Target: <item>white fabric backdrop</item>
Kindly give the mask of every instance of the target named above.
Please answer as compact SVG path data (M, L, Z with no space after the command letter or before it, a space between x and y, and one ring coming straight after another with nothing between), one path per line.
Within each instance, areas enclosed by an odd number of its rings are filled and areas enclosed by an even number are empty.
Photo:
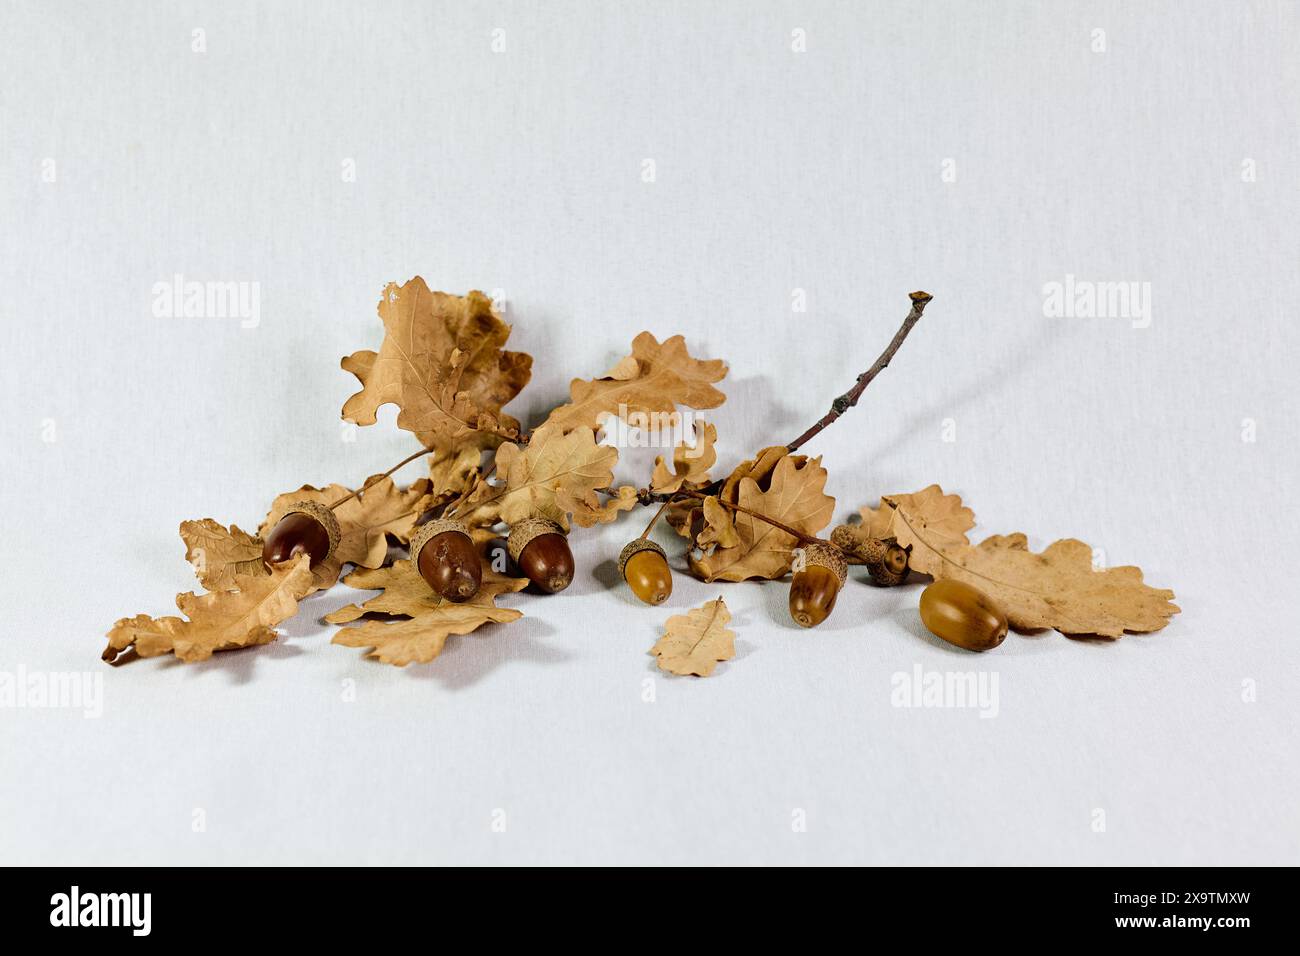
M31 863L428 862L467 863L1293 863L1298 862L1294 510L1297 420L1300 23L1291 3L718 4L346 4L7 3L0 14L0 289L6 561L0 671L102 673L103 717L66 709L0 708L0 860ZM643 516L574 539L582 573L563 597L507 599L527 614L518 624L454 640L438 662L399 671L332 644L318 617L358 596L342 588L312 602L275 645L189 666L154 659L111 670L98 663L102 634L120 615L170 612L172 594L195 586L174 529L191 516L255 526L273 495L304 482L356 482L414 447L388 414L347 442L338 409L355 387L338 357L381 341L374 305L385 282L420 274L435 288L505 290L517 346L536 356L535 380L511 410L534 417L562 399L569 378L604 372L640 329L685 334L696 354L728 360L727 404L716 412L724 466L800 432L871 361L897 327L914 287L936 295L922 323L858 408L808 448L829 466L839 521L879 495L939 483L967 498L986 533L1026 530L1034 547L1074 534L1176 591L1184 612L1163 633L1102 644L1020 636L977 658L927 637L915 613L919 589L849 588L827 626L805 633L788 621L785 585L727 586L739 654L710 681L660 677L647 653L663 620L719 592L682 576L666 609L642 609L615 582L611 561ZM259 282L261 321L156 318L151 287L174 276ZM893 707L890 676L914 669L997 674L998 712ZM1151 320L1045 317L1044 284L1079 280L1151 283ZM625 456L622 478L645 483L647 460Z

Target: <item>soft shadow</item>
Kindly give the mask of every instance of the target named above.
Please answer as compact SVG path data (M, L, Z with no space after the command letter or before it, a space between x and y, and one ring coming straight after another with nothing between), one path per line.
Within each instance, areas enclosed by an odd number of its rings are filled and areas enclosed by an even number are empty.
M1037 337L1023 341L1019 347L988 367L984 374L957 392L933 390L940 399L924 407L914 406L911 415L894 417L898 423L891 434L871 446L873 457L884 459L904 449L908 442L929 429L937 418L954 408L960 408L974 399L1000 391L1012 384L1018 372L1039 362L1047 352L1043 346L1050 344L1064 345L1069 339L1060 335L1059 326L1046 325Z
M458 691L472 686L503 665L518 663L542 665L561 664L571 660L573 655L563 647L537 640L557 634L553 627L536 618L524 618L506 625L487 625L469 634L450 636L442 653L428 665L412 665L406 669L413 679L437 681L450 691ZM521 627L526 620L530 625L526 633L521 633Z
M979 652L971 651L952 645L932 634L923 624L916 607L908 607L895 610L891 615L893 619L903 630L926 643L953 656L970 658L976 656Z
M166 658L162 666L185 668L187 675L194 675L192 679L200 679L205 675L213 673L224 673L235 686L251 683L257 662L267 660L278 661L292 659L303 653L301 648L285 643L282 638L268 644L258 645L219 651L206 661L188 664L172 656Z
M611 559L606 559L597 563L591 570L592 577L606 590L618 589L623 582L618 567L618 561Z

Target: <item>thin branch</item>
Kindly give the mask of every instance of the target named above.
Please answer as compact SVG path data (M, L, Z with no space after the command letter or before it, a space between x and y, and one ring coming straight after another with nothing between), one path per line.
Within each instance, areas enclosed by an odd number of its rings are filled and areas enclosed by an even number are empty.
M381 475L375 476L367 480L361 488L353 491L328 507L333 510L353 499L372 486L385 478L389 477L402 467L435 450L431 445L413 453Z
M722 507L745 514L768 524L795 538L804 544L826 544L821 539L801 531L749 508L726 501L720 497L716 499ZM676 494L696 499L704 499L711 496L695 491L681 491Z
M839 418L846 411L856 405L863 392L880 371L886 368L913 327L920 319L926 306L932 297L929 293L918 291L910 294L912 307L895 336L874 364L865 372L858 376L855 386L834 401L829 412L800 436L786 446L789 452L794 452Z

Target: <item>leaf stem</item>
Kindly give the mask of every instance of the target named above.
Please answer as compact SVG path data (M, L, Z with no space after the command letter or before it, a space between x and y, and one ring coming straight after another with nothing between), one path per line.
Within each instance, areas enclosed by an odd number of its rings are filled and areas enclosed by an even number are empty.
M730 510L745 514L762 521L795 538L804 544L827 544L823 540L801 531L749 508L728 502L720 497L715 497L720 505ZM713 496L694 491L680 491L681 495L698 499L705 499Z

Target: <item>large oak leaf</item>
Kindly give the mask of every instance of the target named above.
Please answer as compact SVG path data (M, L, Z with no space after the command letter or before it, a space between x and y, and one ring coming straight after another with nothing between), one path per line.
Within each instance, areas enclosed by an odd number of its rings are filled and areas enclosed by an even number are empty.
M343 417L362 425L375 424L377 408L390 402L399 406L398 426L414 433L424 445L447 440L493 448L503 434L517 433L519 423L499 410L519 393L531 376L531 356L502 349L512 330L493 313L490 298L475 290L462 297L431 290L419 275L403 285L388 284L377 308L386 333L378 353L365 349L343 359L341 365L359 379L363 389L349 398L343 408Z
M132 647L141 658L173 653L181 661L196 662L210 658L216 651L267 643L276 639L275 626L296 614L298 601L310 591L312 581L308 555L302 555L293 563L286 563L259 577L241 577L239 590L215 591L200 595L189 592L177 595L177 607L189 619L173 616L154 618L144 615L118 620L108 634L109 641L103 659L111 662Z

